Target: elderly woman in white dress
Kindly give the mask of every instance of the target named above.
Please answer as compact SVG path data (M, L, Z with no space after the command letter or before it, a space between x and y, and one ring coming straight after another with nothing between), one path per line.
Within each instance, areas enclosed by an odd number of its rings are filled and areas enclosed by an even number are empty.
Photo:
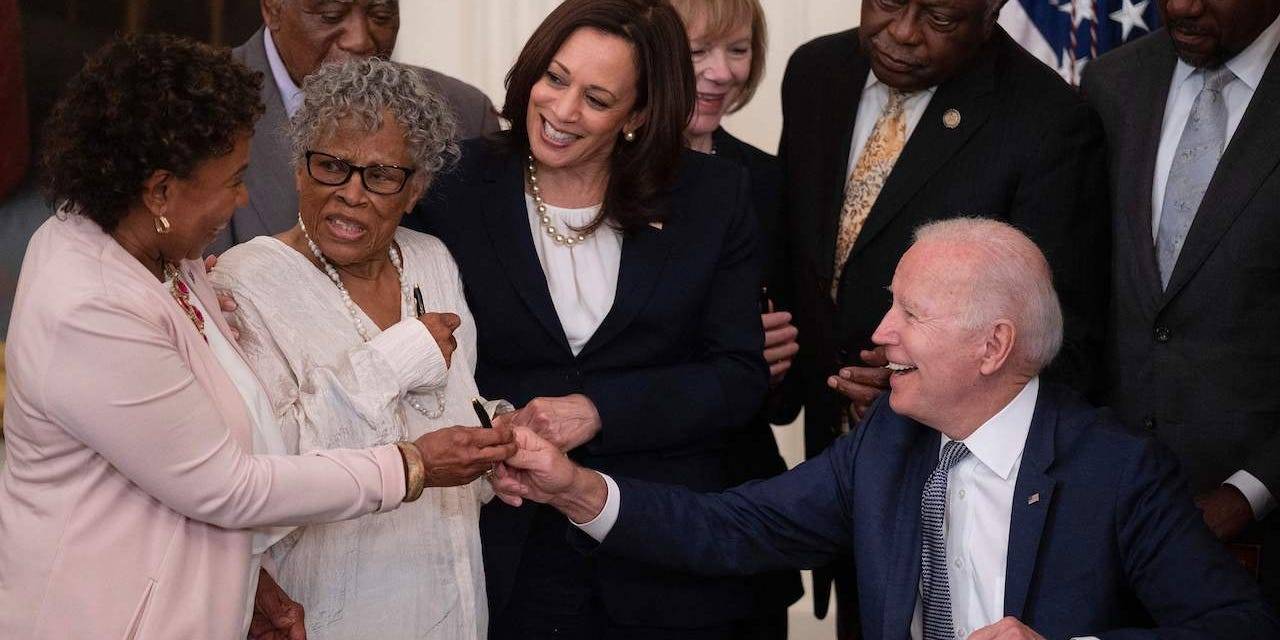
M390 515L301 528L272 547L279 585L305 607L308 636L313 639L362 637L460 639L484 638L488 624L478 525L479 508L491 495L487 482L477 479L461 486L441 487L431 477L435 461L447 461L492 432L447 427L478 422L470 402L478 393L473 377L476 335L454 260L436 238L398 227L403 214L414 206L434 177L456 154L453 119L445 102L410 68L376 58L326 66L306 79L303 104L289 126L301 207L297 227L273 237L260 237L223 253L213 274L215 285L235 298L242 348L267 390L289 451L297 453L336 447L361 447L425 435L429 487L418 502ZM470 469L477 477L492 467Z

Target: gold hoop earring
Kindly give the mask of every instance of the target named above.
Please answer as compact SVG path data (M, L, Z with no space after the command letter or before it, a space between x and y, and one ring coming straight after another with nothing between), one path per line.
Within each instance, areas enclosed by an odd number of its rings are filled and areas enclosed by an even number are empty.
M155 218L154 221L155 231L161 235L168 234L171 230L171 224L164 215Z
M634 142L636 138L636 135L634 131L624 132L624 140L628 142Z

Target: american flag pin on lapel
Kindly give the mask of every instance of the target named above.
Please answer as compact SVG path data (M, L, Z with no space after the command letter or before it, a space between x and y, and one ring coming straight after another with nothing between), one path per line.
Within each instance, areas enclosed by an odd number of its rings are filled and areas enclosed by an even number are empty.
M1027 498L1027 504L1032 505L1038 503L1040 499L1040 495L1038 492L1033 494Z

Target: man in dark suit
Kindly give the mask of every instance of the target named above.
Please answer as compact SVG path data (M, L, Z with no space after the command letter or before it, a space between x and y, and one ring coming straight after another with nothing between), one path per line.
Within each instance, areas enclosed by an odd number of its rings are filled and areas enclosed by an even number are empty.
M214 254L259 235L273 235L296 225L298 205L294 170L284 134L287 122L302 100L300 89L303 80L325 62L372 55L390 59L399 29L398 0L357 0L342 2L319 0L260 0L264 26L233 52L235 58L264 75L260 94L267 110L256 125L251 145L251 161L244 177L249 194L249 205L237 209L231 222L207 250ZM458 136L463 139L497 131L499 126L491 101L477 89L461 81L429 69L421 69L430 86L439 91L454 110L459 125Z
M1280 489L1280 210L1280 65L1275 54L1280 40L1280 3L1273 0L1165 0L1158 4L1168 27L1098 59L1086 68L1083 89L1102 117L1108 141L1113 204L1112 291L1107 372L1110 402L1128 425L1144 428L1171 447L1186 471L1208 526L1255 572L1271 601L1280 604L1280 516L1273 512Z
M801 349L784 385L776 423L788 422L804 406L807 454L816 455L848 428L887 385L883 356L870 350L870 334L891 301L884 287L915 226L932 219L971 214L1004 219L1028 233L1047 253L1066 314L1065 351L1045 376L1090 392L1101 349L1106 296L1107 206L1103 142L1096 114L1051 70L1033 58L994 23L1002 0L888 1L864 0L860 28L818 38L796 50L783 79L783 130L779 152L784 174L784 214L793 288L779 301L794 313ZM815 606L824 616L831 583L827 571L815 573ZM850 593L841 599L841 618L851 617L856 599ZM857 624L845 619L846 631Z
M786 474L719 493L612 478L580 467L528 430L516 429L522 450L498 468L492 483L504 501L548 501L600 544L599 555L619 555L711 575L755 572L780 567L813 567L850 551L858 565L862 634L869 639L978 640L1050 638L1276 638L1280 621L1245 574L1213 540L1189 500L1172 456L1155 441L1122 428L1105 410L1092 409L1073 391L1037 377L1062 343L1062 316L1045 258L1027 237L1003 222L960 218L922 227L891 281L893 303L874 335L890 363L892 391L873 404L865 421L822 454Z

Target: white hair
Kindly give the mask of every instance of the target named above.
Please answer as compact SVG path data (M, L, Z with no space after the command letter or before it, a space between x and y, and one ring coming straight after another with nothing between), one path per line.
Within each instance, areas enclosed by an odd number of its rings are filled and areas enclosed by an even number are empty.
M936 243L962 247L977 255L970 274L971 297L960 321L969 329L983 328L1000 317L1013 321L1016 330L1015 354L1039 371L1048 365L1058 353L1062 343L1063 319L1060 304L1052 282L1052 273L1044 255L1031 239L1013 226L997 220L975 217L961 217L928 223L916 229L913 244Z

